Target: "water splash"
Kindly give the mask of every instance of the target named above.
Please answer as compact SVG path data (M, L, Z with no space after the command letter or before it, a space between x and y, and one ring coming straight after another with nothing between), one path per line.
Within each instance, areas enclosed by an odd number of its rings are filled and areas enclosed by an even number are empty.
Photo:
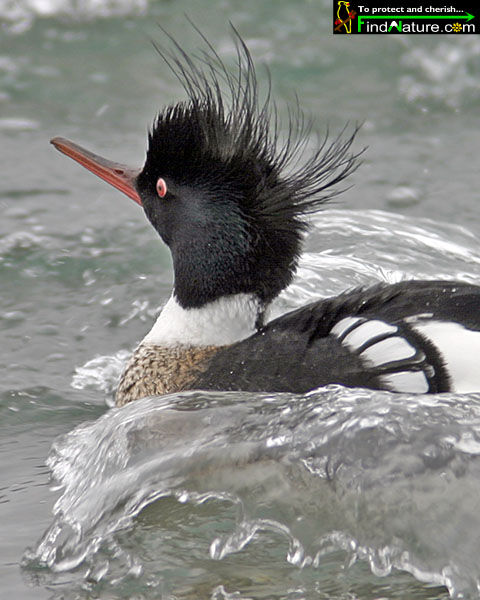
M71 384L74 389L82 390L83 389L97 390L109 394L114 392L118 384L119 379L126 363L131 353L125 350L121 350L112 356L98 356L90 360L85 365L76 368Z
M480 254L475 236L464 227L442 223L425 218L413 220L404 216L378 210L360 211L327 209L313 219L314 226L307 240L309 252L303 253L293 284L281 294L276 314L322 297L328 297L359 286L367 286L377 282L395 283L407 279L433 279L460 280L470 283L477 283L480 279Z
M80 426L54 444L48 463L63 492L55 506L55 521L28 558L61 573L82 566L90 573L97 564L96 579L109 579L116 560L106 557L114 544L123 562L123 577L131 576L131 565L136 564L139 578L147 577L149 564L133 553L125 531L147 506L173 498L186 505L207 505L212 507L203 525L211 559L218 561L248 550L254 541L269 547L269 540L278 536L285 541L284 561L301 568L319 568L332 552L344 551L349 564L364 560L376 576L386 576L396 569L407 571L422 581L447 586L453 598L472 591L480 582L478 530L480 526L478 506L480 495L480 396L463 397L452 395L413 397L330 386L303 396L286 394L206 393L195 392L143 400L109 412L96 422ZM216 513L220 517L224 503L233 509L226 532L216 533ZM152 521L162 536L161 512Z

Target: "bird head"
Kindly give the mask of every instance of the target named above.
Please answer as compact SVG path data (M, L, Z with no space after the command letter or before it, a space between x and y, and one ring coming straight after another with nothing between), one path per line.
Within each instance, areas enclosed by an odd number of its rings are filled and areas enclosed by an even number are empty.
M160 111L149 133L146 159L142 169L134 169L104 159L60 137L51 141L57 148L124 193L142 206L149 221L171 251L175 273L174 293L180 305L186 308L200 307L223 296L241 293L254 295L262 304L268 304L292 279L301 250L303 234L307 228L307 215L316 211L338 191L337 186L357 167L357 156L350 151L356 130L344 140L342 134L331 141L318 135L315 149L307 151L312 139L313 125L296 104L289 111L289 122L282 128L271 94L270 80L267 75L267 88L261 99L256 71L248 47L234 29L237 57L235 69L230 70L205 39L206 49L200 56L191 56L169 35L170 48L156 47L162 58L182 84L187 98Z

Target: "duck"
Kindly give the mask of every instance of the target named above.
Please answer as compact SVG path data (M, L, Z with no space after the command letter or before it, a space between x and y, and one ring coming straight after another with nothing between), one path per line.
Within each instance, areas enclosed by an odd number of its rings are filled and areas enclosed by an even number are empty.
M199 56L190 54L168 32L168 46L154 45L162 59L182 85L187 98L161 109L149 131L145 162L142 168L132 168L102 157L60 136L50 140L54 147L120 191L138 204L171 254L174 274L173 291L152 327L134 351L121 376L116 393L117 407L142 398L198 389L203 390L304 393L329 384L415 394L450 392L467 393L480 391L480 286L459 281L409 280L347 290L337 297L323 298L272 319L271 304L292 281L312 217L340 192L344 181L360 166L360 153L352 150L358 127L349 135L344 128L334 139L318 136L312 149L314 120L306 116L297 102L288 108L288 126L280 124L269 77L265 94L259 94L259 77L249 50L241 35L233 28L237 66L231 70L204 36L206 47Z

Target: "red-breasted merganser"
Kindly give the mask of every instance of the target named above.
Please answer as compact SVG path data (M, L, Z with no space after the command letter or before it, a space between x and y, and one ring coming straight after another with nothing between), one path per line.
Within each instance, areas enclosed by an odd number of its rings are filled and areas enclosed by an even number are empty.
M198 58L190 56L171 38L173 50L157 49L183 85L189 99L167 107L159 114L150 133L144 168L132 169L100 157L63 138L53 138L53 145L141 205L150 222L173 254L174 290L154 325L134 353L123 374L116 395L117 406L142 397L190 389L305 392L330 383L410 393L480 391L480 287L459 282L441 281L407 281L391 285L383 284L315 302L268 322L269 303L291 282L300 252L308 214L317 211L335 192L335 187L357 167L357 157L350 150L354 135L324 143L307 155L310 125L298 108L292 109L287 138L281 143L275 108L268 92L265 101L259 102L256 74L250 54L240 36L235 33L238 57L237 71L231 73L211 46Z

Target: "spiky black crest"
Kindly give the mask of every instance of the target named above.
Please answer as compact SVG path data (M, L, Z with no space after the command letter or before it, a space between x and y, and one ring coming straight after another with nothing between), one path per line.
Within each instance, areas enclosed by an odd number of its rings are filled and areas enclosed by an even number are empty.
M297 103L290 111L286 134L282 135L275 105L271 98L270 79L267 72L268 87L263 100L259 98L257 76L249 50L236 30L232 26L237 56L236 69L230 71L209 42L202 36L206 49L198 56L189 56L174 38L165 32L174 46L172 50L154 46L185 89L189 100L168 107L159 114L150 133L146 162L137 182L147 215L172 250L175 270L175 293L184 306L199 306L222 295L237 293L253 293L266 303L290 283L301 248L302 233L306 228L305 215L317 211L321 205L338 193L336 186L355 170L358 156L349 151L358 128L344 140L341 134L332 141L317 136L317 149L307 152L313 129L311 120L305 118ZM185 222L189 236L174 231L173 218L153 200L155 181L161 176L180 190L195 190L204 200L205 211L211 210L215 218L210 219L209 248L214 247L218 258L206 259L206 266L194 265L179 241L187 236L198 252L207 250L198 238L199 230ZM229 254L221 251L222 237ZM221 205L226 213L220 216Z

